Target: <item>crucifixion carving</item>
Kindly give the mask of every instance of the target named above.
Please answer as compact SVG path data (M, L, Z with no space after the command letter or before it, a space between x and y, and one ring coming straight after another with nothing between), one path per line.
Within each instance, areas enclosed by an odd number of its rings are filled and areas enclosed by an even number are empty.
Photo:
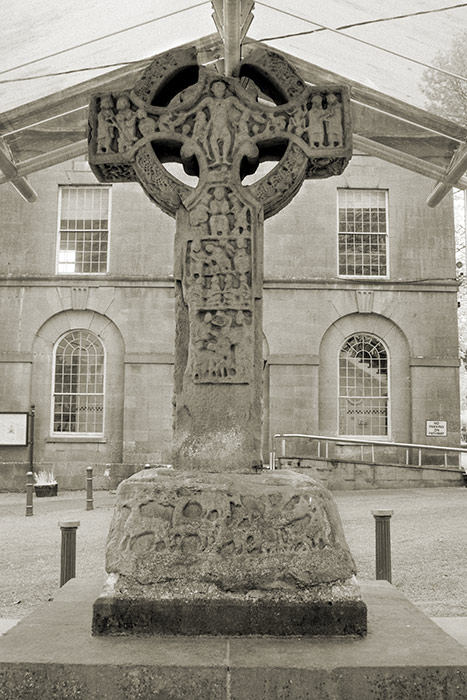
M263 221L287 205L306 179L340 174L351 157L350 109L347 88L333 85L308 87L281 55L260 49L248 56L229 79L197 64L195 49L167 52L154 60L131 91L93 96L90 112L90 163L99 180L107 182L138 181L152 200L176 220L175 253L176 315L174 448L176 465L186 469L246 471L261 464L262 313ZM163 164L167 162L181 162L186 172L199 177L198 187L191 187L171 175ZM254 172L261 161L278 161L270 172L249 186L241 184L245 176Z

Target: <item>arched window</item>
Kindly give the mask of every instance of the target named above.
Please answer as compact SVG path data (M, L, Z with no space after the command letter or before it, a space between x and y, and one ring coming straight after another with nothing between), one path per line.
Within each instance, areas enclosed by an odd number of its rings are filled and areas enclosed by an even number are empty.
M388 435L388 356L387 351L380 339L368 334L356 334L348 338L344 343L341 349L339 359L339 435L379 437Z
M63 336L56 345L54 359L53 432L63 434L83 434L102 435L104 427L104 381L105 359L103 344L95 334L86 330L74 330Z

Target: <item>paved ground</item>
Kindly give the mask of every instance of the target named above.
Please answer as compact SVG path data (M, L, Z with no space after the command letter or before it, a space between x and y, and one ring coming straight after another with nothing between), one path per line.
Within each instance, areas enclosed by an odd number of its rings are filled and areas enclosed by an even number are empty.
M371 511L380 508L395 510L391 522L393 584L450 634L467 646L467 587L465 583L467 568L467 548L465 542L467 527L467 489L463 488L423 489L334 492L348 541L361 579L374 579L374 521ZM56 498L34 498L34 516L25 518L25 494L0 494L0 560L2 564L0 570L0 633L50 598L59 585L60 553L60 532L58 521L80 520L77 538L77 576L84 577L104 570L105 541L112 513L114 494L104 491L95 492L94 510L86 511L86 494L81 491L60 493Z

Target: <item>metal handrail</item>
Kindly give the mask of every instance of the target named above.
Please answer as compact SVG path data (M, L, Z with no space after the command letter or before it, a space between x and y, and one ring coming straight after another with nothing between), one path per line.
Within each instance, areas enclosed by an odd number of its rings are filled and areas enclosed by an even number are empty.
M328 436L293 433L286 433L284 434L275 434L273 437L272 452L271 456L272 468L275 468L276 460L276 451L275 446L278 439L282 439L282 454L279 459L286 457L285 452L285 448L286 440L290 438L303 438L318 441L318 458L321 458L321 443L325 442L325 459L329 459L329 443L337 443L340 445L356 445L362 447L362 461L363 459L363 447L367 446L371 447L372 459L373 464L375 461L375 446L397 448L404 448L406 451L406 465L409 466L409 450L418 450L418 466L422 466L422 450L436 451L444 453L444 463L447 468L447 453L463 454L467 454L467 448L431 445L412 443L403 443L380 440L362 439L338 436ZM458 470L466 471L461 465Z

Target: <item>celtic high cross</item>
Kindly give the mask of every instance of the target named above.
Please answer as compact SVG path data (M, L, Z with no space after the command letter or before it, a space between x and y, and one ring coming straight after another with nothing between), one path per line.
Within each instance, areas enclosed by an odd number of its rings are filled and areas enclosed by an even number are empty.
M286 206L307 178L320 178L341 173L351 156L349 99L346 88L337 86L307 87L298 74L279 54L260 49L251 54L229 78L197 65L195 49L169 52L156 57L131 91L93 96L90 112L90 164L98 179L105 182L138 181L151 199L168 214L176 218L175 257L176 313L174 447L174 465L183 469L248 471L261 465L263 220ZM163 162L180 162L188 173L200 177L195 189L181 182L168 172ZM247 187L241 181L266 159L279 161L268 174ZM264 94L276 103L265 101Z

